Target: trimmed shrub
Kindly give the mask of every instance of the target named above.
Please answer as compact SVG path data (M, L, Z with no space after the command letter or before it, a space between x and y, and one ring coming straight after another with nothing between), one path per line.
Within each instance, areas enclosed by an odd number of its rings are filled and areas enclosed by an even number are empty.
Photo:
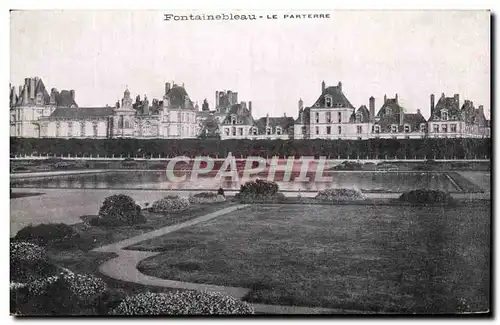
M200 192L202 193L198 193L188 199L191 204L200 204L213 203L222 202L226 201L225 197L216 193L212 192Z
M144 315L210 315L253 314L254 311L251 305L228 296L214 293L207 293L191 291L174 291L165 293L150 293L152 292L141 293L134 296L128 297L118 305L119 306L110 313L114 315L125 315L129 316Z
M217 193L217 194L225 197L224 189L223 188L219 188L218 192Z
M71 226L61 223L50 223L48 224L42 224L34 226L30 225L22 229L16 234L15 239L16 240L33 242L39 245L43 246L63 243L67 243L77 240L78 235Z
M182 197L177 195L173 196L168 196L156 201L152 204L151 209L154 212L178 212L183 211L189 208L190 204L188 198Z
M146 222L145 216L141 213L141 209L130 196L118 194L106 198L99 211L99 219L97 223L104 226L115 226L132 225Z
M361 191L355 189L334 188L330 189L327 189L319 191L315 198L319 200L328 201L343 201L360 200L365 200L365 197Z
M409 202L415 204L430 204L437 203L448 204L453 202L452 196L448 193L440 190L424 189L416 189L418 190L413 190L405 192L398 199L405 202Z
M257 179L258 180L246 182L244 185L241 185L239 194L243 195L258 196L270 196L274 195L278 193L279 187L277 183L269 181Z

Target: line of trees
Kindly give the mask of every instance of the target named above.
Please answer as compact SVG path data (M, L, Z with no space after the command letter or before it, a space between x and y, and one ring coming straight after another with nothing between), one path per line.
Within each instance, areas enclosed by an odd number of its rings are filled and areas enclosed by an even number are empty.
M91 156L139 157L170 157L183 155L192 157L200 155L224 157L230 152L237 157L242 156L282 156L324 156L345 159L365 158L376 159L396 158L401 159L433 159L454 158L458 159L491 158L491 139L441 139L435 138L411 139L327 140L245 140L189 139L95 139L17 138L11 137L10 146L11 156L30 154L56 156Z

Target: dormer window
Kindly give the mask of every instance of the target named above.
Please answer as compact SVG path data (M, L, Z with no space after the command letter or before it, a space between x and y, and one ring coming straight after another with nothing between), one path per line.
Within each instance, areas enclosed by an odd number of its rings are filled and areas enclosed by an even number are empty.
M447 119L448 121L448 112L444 110L441 112L441 119L446 121Z
M373 127L374 130L374 133L380 133L380 125L374 125L374 129Z
M358 113L357 115L356 113L356 123L361 123L362 119L362 115Z
M393 124L392 126L391 124L391 132L393 133L397 133L398 129L397 130L397 125Z
M405 124L404 127L404 131L405 133L409 133L411 130L411 128L409 124Z
M42 105L42 93L38 93L36 97L36 105Z
M330 96L326 96L325 99L325 106L328 107L332 107L332 98Z
M236 124L236 116L232 116L231 119L231 124L234 124L232 125Z
M271 135L272 130L271 127L266 127L266 135Z
M236 136L236 128L234 127L232 127L232 135L235 136Z
M386 110L386 115L392 115L392 109L389 107L387 107Z
M425 123L421 123L420 126L420 132L426 133L425 132L427 131L427 127Z
M253 127L252 129L252 133L253 135L257 135L258 134L258 130L257 127Z
M276 127L276 133L277 135L281 135L282 134L282 130L281 127Z

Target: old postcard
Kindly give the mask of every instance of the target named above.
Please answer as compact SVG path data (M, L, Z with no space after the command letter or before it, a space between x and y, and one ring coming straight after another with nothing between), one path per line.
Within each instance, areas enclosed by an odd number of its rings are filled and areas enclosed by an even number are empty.
M13 10L10 14L10 311L12 315L240 315L309 314L406 315L487 315L491 313L491 189L490 12L485 10L412 10L184 11Z

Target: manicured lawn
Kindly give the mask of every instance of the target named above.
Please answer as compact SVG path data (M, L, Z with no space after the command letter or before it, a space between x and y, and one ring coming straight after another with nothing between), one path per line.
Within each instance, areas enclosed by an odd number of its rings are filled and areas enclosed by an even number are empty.
M384 206L259 205L135 245L133 249L164 251L164 253L141 262L139 268L143 273L169 279L212 284L254 288L245 300L272 304L333 307L353 310L429 313L434 312L483 311L489 309L490 207L483 203L453 208Z

